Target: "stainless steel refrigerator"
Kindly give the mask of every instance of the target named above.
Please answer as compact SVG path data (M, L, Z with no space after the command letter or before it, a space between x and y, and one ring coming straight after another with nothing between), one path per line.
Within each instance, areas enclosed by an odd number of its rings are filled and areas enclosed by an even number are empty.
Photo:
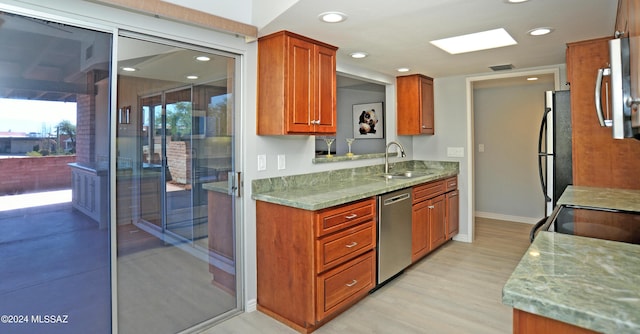
M572 133L571 120L570 91L546 91L545 96L545 108L540 127L540 132L538 144L538 166L541 186L545 201L545 217L549 216L565 188L573 182L572 163ZM543 218L536 226L534 230L547 219Z

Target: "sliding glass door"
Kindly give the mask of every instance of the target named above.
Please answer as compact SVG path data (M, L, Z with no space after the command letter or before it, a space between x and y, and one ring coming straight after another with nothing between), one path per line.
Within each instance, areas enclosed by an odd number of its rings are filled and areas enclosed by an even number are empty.
M111 287L109 190L110 129L109 125L111 84L110 65L113 34L0 11L0 146L0 315L0 333L97 333L106 334L111 332Z
M125 114L124 121L119 123L117 139L119 158L132 162L130 169L119 171L116 187L125 200L117 207L118 221L118 317L120 332L176 332L215 321L217 317L237 311L239 306L237 271L236 189L234 114L235 83L237 58L231 55L196 49L168 41L152 40L144 36L119 36L119 48L127 47L119 59L119 84L118 107Z

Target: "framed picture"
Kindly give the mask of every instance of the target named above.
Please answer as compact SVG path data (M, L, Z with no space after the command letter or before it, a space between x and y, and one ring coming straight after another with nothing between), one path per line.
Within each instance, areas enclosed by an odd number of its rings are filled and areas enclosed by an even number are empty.
M361 139L384 138L384 119L383 102L378 102L376 103L357 104L353 105L353 137L357 139Z

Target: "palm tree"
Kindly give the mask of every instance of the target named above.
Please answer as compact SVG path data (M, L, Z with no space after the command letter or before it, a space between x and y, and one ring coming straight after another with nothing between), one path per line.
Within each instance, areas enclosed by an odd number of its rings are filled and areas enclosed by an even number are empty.
M57 125L58 131L58 135L63 134L67 135L71 141L72 147L72 148L75 152L76 127L74 124L73 124L68 120L63 120Z

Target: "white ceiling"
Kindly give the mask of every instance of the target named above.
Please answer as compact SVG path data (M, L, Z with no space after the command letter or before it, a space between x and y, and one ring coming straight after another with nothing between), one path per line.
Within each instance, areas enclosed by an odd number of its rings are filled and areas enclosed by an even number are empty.
M504 0L396 0L392 1L370 0L299 0L272 21L259 29L259 36L286 29L339 47L338 62L355 65L393 76L402 75L395 71L400 67L412 68L408 74L421 73L435 78L449 76L491 72L490 66L506 64L513 64L514 70L565 63L565 43L613 35L618 0L532 0L519 4L509 4ZM451 55L431 45L428 41L487 30L504 27L517 41L518 45L457 55ZM338 11L348 14L348 19L341 23L331 24L323 23L317 18L319 14L328 11ZM527 31L542 26L554 28L554 32L550 35L538 37L527 36ZM365 51L371 56L359 60L351 59L349 54L356 51Z

